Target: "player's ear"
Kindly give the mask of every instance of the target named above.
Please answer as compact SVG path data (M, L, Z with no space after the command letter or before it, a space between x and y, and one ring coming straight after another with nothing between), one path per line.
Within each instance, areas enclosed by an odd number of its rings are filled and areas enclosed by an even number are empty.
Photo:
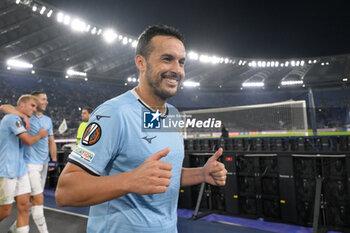
M135 59L135 63L140 73L144 72L146 68L146 60L143 56L138 54L139 55L136 55Z

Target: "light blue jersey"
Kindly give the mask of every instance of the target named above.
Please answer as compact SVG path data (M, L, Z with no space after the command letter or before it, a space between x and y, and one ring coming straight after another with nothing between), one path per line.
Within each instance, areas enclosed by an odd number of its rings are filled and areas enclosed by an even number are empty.
M27 168L24 159L24 147L22 142L19 138L18 135L22 133L27 132L20 117L12 114L7 114L9 115L5 115L0 124L0 177L13 178L17 178L22 176L27 173Z
M48 137L44 137L46 138L41 138L39 141L34 144L30 146L25 146L25 162L29 164L46 164L49 160L49 150ZM38 134L39 130L43 127L44 130L48 130L48 136L53 135L53 129L52 122L49 116L43 115L39 117L34 114L33 114L31 118L29 118L30 124L31 126L29 134L34 135Z
M165 148L170 147L170 153L161 160L172 164L172 174L171 183L166 192L162 194L142 195L131 193L115 199L91 207L88 223L87 232L94 233L105 233L109 232L118 233L143 232L162 233L177 233L177 205L184 152L182 135L174 130L166 132L155 130L148 132L143 131L143 112L146 108L142 101L138 99L135 92L129 91L100 105L91 116L87 127L79 144L69 157L69 162L74 163L93 175L102 176L112 175L132 170L141 165L148 157ZM178 114L178 110L167 104L168 114Z

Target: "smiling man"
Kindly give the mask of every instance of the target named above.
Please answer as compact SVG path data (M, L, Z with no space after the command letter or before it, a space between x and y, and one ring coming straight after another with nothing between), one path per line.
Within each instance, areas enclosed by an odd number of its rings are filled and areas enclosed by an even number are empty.
M136 50L135 62L139 73L140 84L134 89L104 103L97 108L90 117L88 125L79 144L70 155L67 165L61 174L56 191L56 203L61 206L82 206L93 205L90 209L87 231L93 233L111 232L126 233L133 232L172 233L177 232L177 203L180 186L188 186L205 182L215 185L225 185L227 171L222 163L216 161L223 152L220 148L207 162L202 168L181 168L184 156L184 148L182 135L176 130L161 131L156 128L150 131L145 131L142 122L145 111L149 113L149 125L154 126L156 119L164 119L171 115L178 115L176 108L166 103L167 99L175 95L185 76L185 48L183 42L183 36L175 29L161 24L147 28L140 36Z

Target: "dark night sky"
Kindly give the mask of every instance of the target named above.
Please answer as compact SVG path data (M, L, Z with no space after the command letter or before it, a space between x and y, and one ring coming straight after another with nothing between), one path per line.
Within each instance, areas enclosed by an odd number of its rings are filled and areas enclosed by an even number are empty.
M316 1L312 0L296 1L248 0L234 1L218 0L214 1L204 0L179 0L175 1L167 0L102 0L98 1L86 0L41 0L93 23L96 23L104 27L112 27L118 32L125 33L137 37L147 26L161 23L176 27L186 35L186 48L202 53L206 53L210 55L255 58L292 58L322 56L350 53L350 1Z

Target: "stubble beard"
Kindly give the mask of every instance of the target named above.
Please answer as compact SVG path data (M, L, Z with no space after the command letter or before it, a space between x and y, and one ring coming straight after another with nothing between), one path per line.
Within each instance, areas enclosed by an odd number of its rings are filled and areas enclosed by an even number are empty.
M173 96L177 93L179 84L177 87L175 93L172 93L166 90L161 88L161 83L163 79L163 77L162 79L163 73L159 78L155 76L152 77L153 69L147 63L147 70L145 74L145 77L149 86L152 87L154 94L161 99L165 101L169 98Z

